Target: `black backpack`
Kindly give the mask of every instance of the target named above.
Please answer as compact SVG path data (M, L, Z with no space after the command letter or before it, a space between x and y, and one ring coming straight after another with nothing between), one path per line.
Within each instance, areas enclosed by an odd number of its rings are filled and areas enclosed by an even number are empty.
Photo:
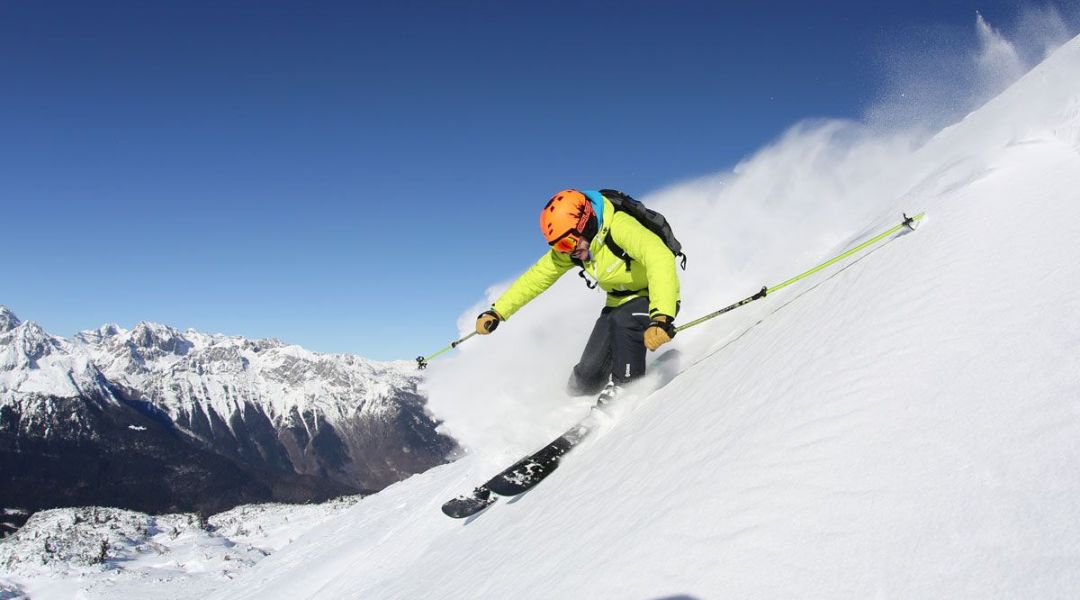
M651 209L647 208L644 204L628 195L614 189L603 189L599 192L611 202L616 212L625 212L636 219L641 224L659 237L677 258L682 257L680 264L682 269L686 268L687 257L682 251L682 246L675 236L669 223L663 215ZM624 250L615 243L609 231L604 240L605 245L617 256L625 262L628 271L632 258Z
M616 212L626 212L661 239L677 258L682 257L680 264L682 270L686 269L687 257L682 251L682 245L675 237L670 225L663 215L647 207L630 196L617 190L609 189L601 189L599 193L611 202ZM614 241L609 230L604 240L604 244L618 257L624 261L629 272L633 258ZM574 263L583 269L578 273L590 289L595 288L596 284L588 278L580 261L573 259ZM639 293L638 291L611 292L615 296Z

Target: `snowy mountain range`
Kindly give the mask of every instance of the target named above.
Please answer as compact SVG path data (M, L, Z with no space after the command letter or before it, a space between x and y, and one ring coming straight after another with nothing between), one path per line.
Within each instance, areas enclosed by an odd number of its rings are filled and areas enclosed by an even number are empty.
M30 509L94 504L157 512L192 510L213 513L248 501L306 501L375 490L443 462L456 443L435 431L437 423L426 413L414 364L374 362L350 355L319 354L273 340L255 340L179 330L145 321L128 330L110 324L66 339L50 335L34 322L21 322L9 309L0 306L0 464L4 480L0 486L0 506Z

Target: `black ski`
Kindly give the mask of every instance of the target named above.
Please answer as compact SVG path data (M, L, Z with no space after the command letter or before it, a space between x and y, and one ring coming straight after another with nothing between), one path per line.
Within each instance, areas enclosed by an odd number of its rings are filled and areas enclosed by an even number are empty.
M444 514L453 518L466 518L481 511L495 502L495 494L508 497L517 495L527 491L542 481L558 467L559 459L588 436L593 429L585 424L579 423L542 448L518 461L492 478L469 494L457 497L445 503L442 507Z
M496 501L496 495L508 497L519 495L535 486L552 473L558 467L561 457L583 441L599 424L596 413L592 413L548 444L510 466L468 494L457 497L445 503L442 507L444 514L453 518L467 518L485 509ZM609 414L621 392L620 388L610 383L599 395L592 411Z
M591 432L591 428L579 423L539 450L515 463L491 479L482 486L499 495L508 497L520 494L532 488L549 475L558 467L560 458L583 440Z

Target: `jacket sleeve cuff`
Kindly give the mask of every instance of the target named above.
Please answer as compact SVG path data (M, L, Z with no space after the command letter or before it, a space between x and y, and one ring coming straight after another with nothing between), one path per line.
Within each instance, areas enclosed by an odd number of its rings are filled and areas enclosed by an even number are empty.
M509 310L507 307L500 305L499 301L492 304L490 310L494 311L498 315L502 321L506 321L512 315L514 311Z
M663 315L669 316L673 321L677 315L678 307L676 306L667 307L659 306L650 307L649 314L650 318L655 318L656 316Z

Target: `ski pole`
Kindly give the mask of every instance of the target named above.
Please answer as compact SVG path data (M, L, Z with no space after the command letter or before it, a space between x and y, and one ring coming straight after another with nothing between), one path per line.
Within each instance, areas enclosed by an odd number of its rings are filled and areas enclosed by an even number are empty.
M755 294L737 302L676 328L676 333L712 319L746 304L757 300L795 283L820 271L873 245L907 227L914 231L915 225L925 217L925 212L909 218L904 212L902 222L855 247L828 260L800 274L772 287L764 286Z
M760 291L753 295L718 310L714 312L694 320L675 329L676 333L684 330L719 316L737 308L766 296L768 292L767 287L762 287Z
M468 335L451 343L446 347L426 357L422 356L418 356L416 359L418 365L418 369L423 370L428 366L428 362L449 351L476 335L478 334L474 331Z

